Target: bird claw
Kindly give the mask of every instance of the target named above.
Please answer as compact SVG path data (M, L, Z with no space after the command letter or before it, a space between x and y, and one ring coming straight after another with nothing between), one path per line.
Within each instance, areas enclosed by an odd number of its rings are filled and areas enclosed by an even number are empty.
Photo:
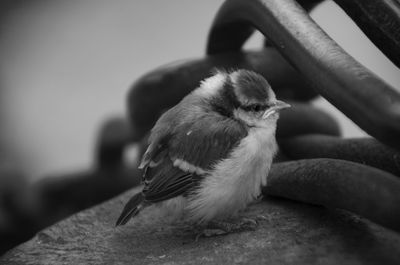
M221 221L212 221L208 224L206 228L196 235L196 243L200 237L210 237L224 235L231 233L246 231L255 231L258 226L259 222L260 221L268 219L263 216L258 216L254 219L250 218L242 218L237 221L233 222Z
M196 235L195 241L197 242L201 237L211 237L223 235L228 233L230 233L222 229L211 229L207 228L205 229Z
M238 228L242 230L256 230L256 229L258 225L258 220L256 219L247 218L243 218L239 224L238 223Z
M255 219L257 222L257 223L261 221L268 221L269 219L263 215L259 215L255 217Z

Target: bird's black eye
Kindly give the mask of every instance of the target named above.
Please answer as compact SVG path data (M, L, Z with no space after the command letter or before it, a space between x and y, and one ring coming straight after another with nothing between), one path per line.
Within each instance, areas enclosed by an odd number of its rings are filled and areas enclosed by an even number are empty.
M248 106L240 106L240 110L241 109L245 111L249 111L252 109Z
M241 106L242 109L246 111L257 112L263 111L268 107L263 105L257 104L253 104L251 105L245 106Z
M266 105L256 104L254 105L253 106L253 111L257 112L264 111L269 107Z

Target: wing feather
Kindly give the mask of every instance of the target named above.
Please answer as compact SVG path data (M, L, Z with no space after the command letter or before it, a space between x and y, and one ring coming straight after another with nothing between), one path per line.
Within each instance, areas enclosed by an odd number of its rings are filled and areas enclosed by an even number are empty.
M231 151L239 144L241 139L247 135L247 131L244 125L234 120L220 116L210 117L205 116L194 121L194 122L182 125L180 128L170 140L168 146L168 152L171 159L181 159L190 164L206 171L212 169L213 166L220 161L228 157Z
M247 135L247 129L244 124L232 119L209 110L198 111L199 108L191 109L188 108L172 108L163 115L156 123L149 138L149 146L142 159L141 168L144 168L144 173L143 180L145 184L143 192L146 201L157 202L181 195L191 190L203 178L205 174L211 170L216 163L228 157L231 151L239 144L241 139ZM183 168L182 163L174 163L178 158L188 166ZM192 168L197 168L201 170L193 172ZM181 109L185 109L186 113L182 113ZM197 172L205 172L200 174Z

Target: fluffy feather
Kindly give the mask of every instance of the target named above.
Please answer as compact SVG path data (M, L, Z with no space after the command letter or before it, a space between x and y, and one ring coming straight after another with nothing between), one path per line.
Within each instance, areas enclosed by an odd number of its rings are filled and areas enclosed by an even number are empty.
M127 202L121 214L116 223L117 226L126 224L127 222L139 212L142 207L142 204L144 200L144 197L142 193L139 193L135 195Z
M146 206L156 203L169 204L177 200L192 221L201 223L231 215L242 209L260 194L261 186L266 184L268 172L277 149L275 138L276 121L279 117L277 113L263 120L262 115L245 104L255 103L270 106L276 99L266 80L254 72L239 70L232 73L219 72L201 83L200 87L184 98L180 103L163 114L152 129L149 139L149 146L144 155L140 167L144 170L143 179L144 187L141 193L135 195L127 204L116 224L124 224Z
M262 185L266 185L267 177L272 161L277 149L274 135L275 133L275 128L252 128L249 133L230 156L216 165L210 176L204 179L199 187L190 199L187 207L190 212L190 218L197 222L206 222L214 219L223 218L229 215L233 214L242 209L250 202L254 200L260 193Z

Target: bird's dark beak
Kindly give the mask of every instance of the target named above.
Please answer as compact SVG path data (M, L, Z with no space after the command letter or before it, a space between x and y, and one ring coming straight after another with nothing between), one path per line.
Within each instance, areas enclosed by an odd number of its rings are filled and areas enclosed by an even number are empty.
M285 102L280 100L276 100L271 107L267 109L264 113L262 118L265 119L266 119L273 114L283 109L291 107L291 105Z

